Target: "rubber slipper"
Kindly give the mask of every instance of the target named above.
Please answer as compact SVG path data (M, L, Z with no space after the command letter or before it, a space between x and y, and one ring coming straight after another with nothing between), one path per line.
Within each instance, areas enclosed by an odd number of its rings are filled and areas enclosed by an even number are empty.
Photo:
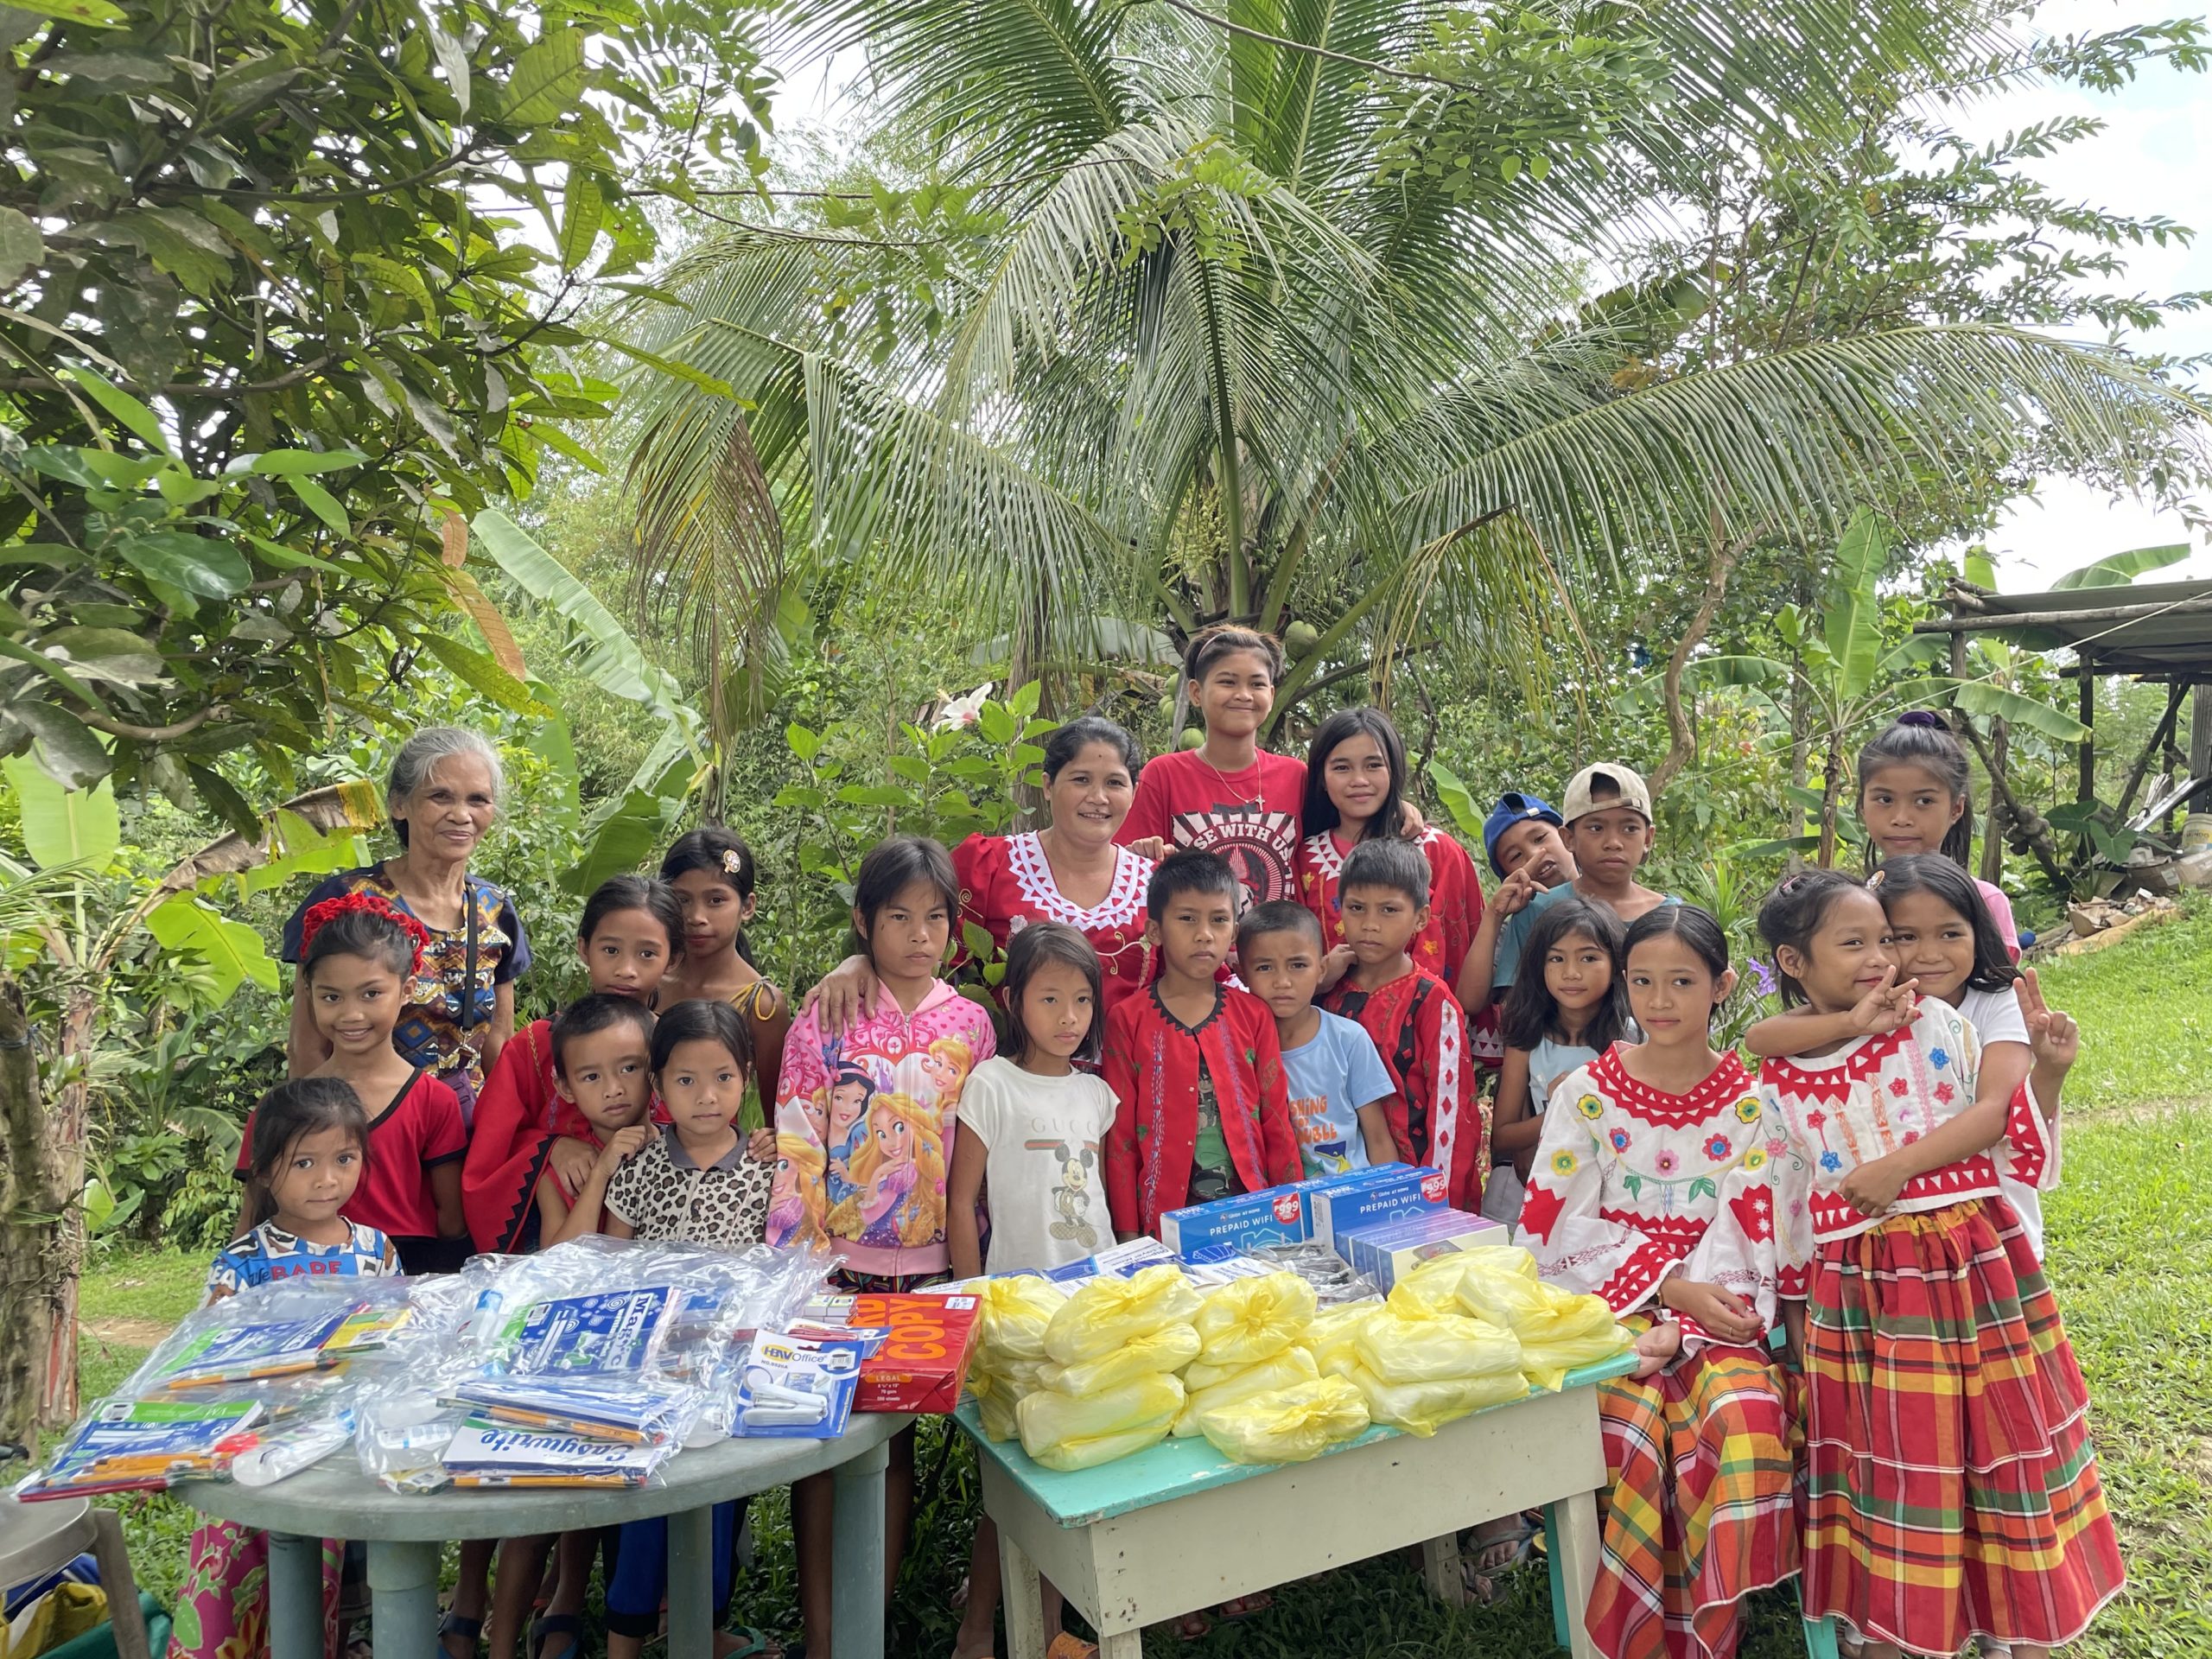
M768 1638L761 1632L751 1627L739 1627L734 1630L720 1631L717 1635L734 1636L744 1638L742 1644L720 1655L720 1659L759 1659L769 1652Z
M1099 1659L1100 1650L1097 1644L1085 1641L1071 1632L1064 1630L1055 1636L1046 1649L1046 1659Z
M531 1659L583 1659L587 1626L582 1617L567 1614L548 1614L531 1619L529 1631ZM544 1651L545 1637L563 1635L569 1638L567 1644L549 1656Z
M480 1643L484 1622L483 1618L461 1616L448 1610L442 1615L436 1635L436 1647L442 1659L454 1659L445 1644L448 1637L457 1637L467 1643L469 1654L473 1659Z

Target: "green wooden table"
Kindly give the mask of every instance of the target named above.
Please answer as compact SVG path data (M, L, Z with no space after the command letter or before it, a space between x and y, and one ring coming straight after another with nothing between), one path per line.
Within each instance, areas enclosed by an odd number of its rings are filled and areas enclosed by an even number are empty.
M1559 1393L1541 1392L1459 1419L1427 1440L1379 1427L1304 1464L1252 1466L1231 1463L1202 1438L1173 1440L1090 1470L1057 1473L1032 1462L1017 1442L989 1443L972 1402L962 1405L957 1420L979 1448L985 1508L999 1529L1011 1659L1043 1659L1039 1573L1084 1612L1098 1633L1103 1659L1139 1659L1142 1627L1399 1548L1421 1543L1431 1592L1449 1601L1465 1600L1457 1538L1464 1528L1535 1507L1547 1509L1556 1626L1576 1659L1593 1659L1581 1616L1595 1580L1599 1545L1594 1496L1607 1477L1599 1425L1597 1384L1634 1370L1632 1355L1571 1370Z
M287 1480L260 1489L214 1481L181 1482L174 1495L204 1514L269 1531L271 1659L321 1659L321 1539L328 1536L366 1541L376 1659L423 1659L435 1654L440 1548L447 1541L543 1534L669 1516L669 1655L702 1659L712 1652L712 1505L827 1471L835 1474L834 1548L836 1565L831 1659L883 1659L885 1478L889 1440L914 1420L902 1414L856 1414L838 1440L728 1440L682 1452L667 1462L657 1484L636 1490L451 1490L420 1497L393 1493L363 1474L347 1451Z

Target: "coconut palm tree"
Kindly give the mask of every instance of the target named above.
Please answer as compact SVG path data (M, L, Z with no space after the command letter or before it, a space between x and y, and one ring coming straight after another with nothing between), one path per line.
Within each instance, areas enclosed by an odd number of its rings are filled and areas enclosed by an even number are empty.
M2030 435L2056 461L2121 466L2195 426L2196 411L2123 355L1993 326L1895 327L1673 372L1666 351L1703 306L1699 273L1578 304L1707 169L1850 120L1845 93L2026 73L2032 58L1992 33L1992 11L1912 0L1452 6L1415 0L795 0L792 41L809 48L865 49L871 151L906 161L776 212L724 213L631 320L647 385L632 476L640 499L640 580L677 612L759 637L790 560L858 560L892 593L914 582L969 598L979 631L1011 629L1017 665L1112 652L1113 619L1165 624L1178 637L1217 617L1316 628L1278 701L1433 643L1524 662L1559 644L1575 588L1620 561L1775 533L1830 545L1854 505L1986 469Z

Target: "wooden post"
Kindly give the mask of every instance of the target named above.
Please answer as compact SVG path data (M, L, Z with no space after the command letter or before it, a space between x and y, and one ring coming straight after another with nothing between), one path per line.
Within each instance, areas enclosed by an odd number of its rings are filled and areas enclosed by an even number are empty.
M2188 692L2187 683L2177 680L2170 688L2166 707L2149 741L2133 767L2117 805L2115 817L2124 823L2142 784L2160 748L2168 743L2177 722L2179 709Z
M2080 653L2079 719L2086 732L2079 746L2079 770L2077 799L2084 804L2094 801L2095 793L2095 760L2094 725L2096 708L2095 677L2093 657L2088 652Z
M2199 683L2193 696L2188 764L2190 776L2201 778L2212 772L2212 686Z

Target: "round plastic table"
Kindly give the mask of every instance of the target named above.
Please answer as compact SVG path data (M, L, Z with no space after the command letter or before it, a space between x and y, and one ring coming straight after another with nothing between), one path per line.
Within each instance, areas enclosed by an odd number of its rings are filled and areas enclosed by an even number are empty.
M884 1650L884 1482L888 1440L913 1420L898 1414L855 1414L838 1440L732 1440L683 1452L664 1465L660 1484L637 1490L451 1490L425 1496L393 1494L366 1476L344 1451L307 1471L264 1488L205 1481L182 1482L174 1494L205 1514L269 1532L271 1659L321 1659L322 1635L320 1540L327 1535L366 1542L376 1659L419 1659L435 1652L440 1545L448 1541L534 1535L669 1516L669 1655L702 1659L712 1651L711 1506L826 1471L835 1474L833 1659L881 1659Z

